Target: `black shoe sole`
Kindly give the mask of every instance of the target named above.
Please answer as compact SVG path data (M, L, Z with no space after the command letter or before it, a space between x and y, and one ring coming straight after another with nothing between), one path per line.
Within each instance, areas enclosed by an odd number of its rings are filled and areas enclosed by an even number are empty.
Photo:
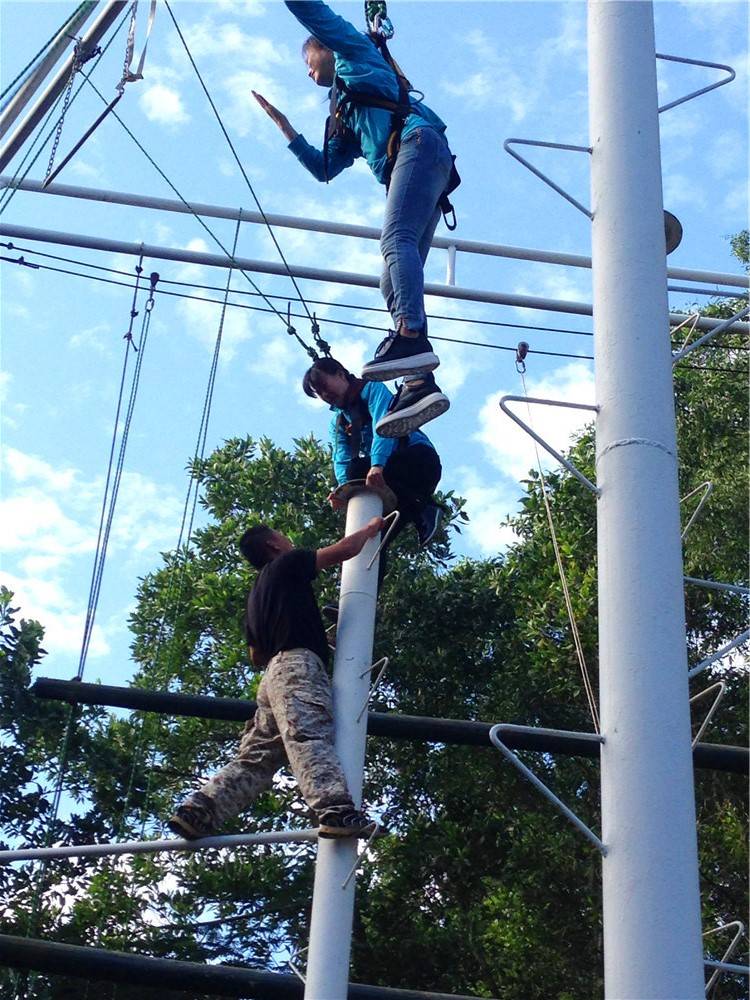
M426 396L410 406L396 410L382 418L376 426L376 433L382 437L390 438L406 436L424 424L436 418L446 412L450 407L450 402L444 394L438 391Z
M390 360L378 361L373 360L363 366L361 377L366 380L377 381L386 381L413 374L422 374L430 372L436 369L440 363L438 356L432 352L426 352L412 356Z

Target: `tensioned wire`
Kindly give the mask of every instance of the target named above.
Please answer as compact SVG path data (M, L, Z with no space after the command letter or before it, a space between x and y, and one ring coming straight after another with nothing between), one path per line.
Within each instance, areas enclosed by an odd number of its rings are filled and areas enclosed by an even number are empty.
M216 105L205 83L177 21L168 0L164 0L168 12L193 69L238 167L274 244L301 303L305 310L308 318L312 323L313 319L295 278L292 274L280 245L256 194L245 169L226 128Z
M449 316L444 314L426 313L426 318L472 325L527 330L538 332L564 334L578 336L593 337L593 332L540 325L504 322L473 317ZM4 244L0 243L0 247L53 260L74 264L93 270L130 277L130 272L74 258L45 252L11 243ZM384 307L307 298L307 303L315 305L322 305L354 311L372 312L387 314L388 310ZM198 282L173 279L161 277L160 282L160 294L166 294L162 286L171 285L202 290L224 292L222 287ZM706 345L706 350L720 350L743 351L749 349L736 345L721 345L714 342ZM326 317L326 322L341 325L348 325L358 328L375 330L381 332L384 328L363 324L346 323ZM232 289L232 295L254 297L259 293L243 289ZM288 301L290 297L266 292L268 298ZM219 300L196 296L184 296L198 301L215 302ZM72 274L82 277L90 276L60 269L60 273ZM297 314L293 314L293 318L305 318ZM229 306L239 306L233 302ZM257 308L257 311L270 311Z
M0 261L19 264L38 269L86 279L96 282L125 287L133 287L129 282L122 282L53 266L31 264L27 262L0 257ZM515 353L516 347L438 335L431 335L432 340ZM529 354L575 360L592 361L594 356L530 348ZM742 369L681 363L681 368L718 372L743 376L748 373L748 369ZM221 305L221 300L169 291L160 287L155 294L176 298ZM381 327L344 320L339 320L328 317L326 323L356 329L371 330L381 334L386 330ZM269 314L271 310L230 301L228 307ZM748 348L714 344L707 344L702 350L709 351L724 350L740 352ZM18 248L13 244L0 244L6 246L58 260L67 260L56 255L44 254L38 251ZM549 328L515 324L504 324L527 330L549 331ZM502 325L483 320L467 319L460 320L467 324ZM160 279L159 284L174 284L190 286L190 283ZM381 311L368 306L347 305L350 310L366 309L372 311ZM88 267L109 271L115 270L84 262L74 261ZM301 314L289 312L290 318L305 318ZM252 294L233 288L232 294ZM432 317L442 319L455 319L455 317ZM114 271L123 274L127 272ZM331 303L341 306L341 303Z
M158 663L164 640L164 629L169 617L172 621L172 639L181 608L189 554L187 546L192 532L198 497L197 468L204 457L227 306L231 286L232 268L228 272L223 305L212 358L189 480L175 552L175 560L172 569L177 571L177 592L175 597L175 573L170 574L163 614L159 626L152 658L154 664ZM143 760L147 739L148 717L144 713L133 753L129 775L119 819L114 832L114 840L121 839L124 833L138 769ZM146 767L148 775L141 812L141 840L144 835L153 784L157 752L153 747L153 743L164 726L164 721L161 717L157 720L156 731L151 740L152 744L149 762ZM104 914L102 909L96 930L96 944L100 943ZM232 257L235 253L240 229L239 218L235 229ZM117 993L116 985L112 994L113 1000ZM114 860L110 870L114 872ZM183 549L184 538L187 542Z

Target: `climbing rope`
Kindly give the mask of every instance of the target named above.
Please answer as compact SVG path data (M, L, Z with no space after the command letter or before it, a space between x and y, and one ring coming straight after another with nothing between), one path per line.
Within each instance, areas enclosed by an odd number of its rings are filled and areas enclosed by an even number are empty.
M150 276L150 290L144 309L138 344L134 345L132 332L133 322L138 315L135 305L138 286L134 291L129 328L125 335L125 354L114 426L113 435L99 527L93 574L77 676L80 681L83 675L97 610L109 540L121 482L130 429L139 387L142 365L148 338L156 288L160 276L154 271ZM136 352L136 360L117 459L112 475L112 463L123 396L124 381L131 347ZM142 268L140 263L136 268L139 278ZM111 495L108 496L111 476L112 480Z
M589 676L582 644L574 612L549 500L546 480L543 471L539 449L535 440L534 442L537 468L540 479L541 491L558 571L561 583L573 641L582 677L585 692L594 727L595 733L600 733L600 723L593 686ZM526 367L525 360L529 351L528 343L521 341L518 346L516 354L516 367L521 380L530 426L532 421L526 381Z
M189 60L232 154L274 244L301 303L313 327L317 325L312 316L296 280L292 274L288 263L274 232L262 207L240 158L225 126L215 103L212 98L194 59L184 36L178 24L168 0L165 0L165 5Z

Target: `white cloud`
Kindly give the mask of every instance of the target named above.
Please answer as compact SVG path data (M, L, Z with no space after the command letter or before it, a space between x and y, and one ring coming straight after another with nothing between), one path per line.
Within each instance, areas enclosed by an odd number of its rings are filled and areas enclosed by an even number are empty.
M0 371L0 402L5 402L8 396L9 386L13 376L8 371Z
M85 615L85 601L81 581L89 578L89 564L95 550L104 477L87 481L79 470L67 465L55 466L38 457L6 446L1 453L5 495L0 503L0 520L3 524L4 581L14 592L25 616L37 618L48 630L44 645L50 652L75 653L80 647ZM138 472L124 472L109 544L109 559L120 557L120 570L136 561L141 567L143 555L173 546L182 509L182 500ZM122 627L122 614L111 623L97 626L92 636L91 656L108 654L111 633Z
M111 333L111 329L108 323L99 323L92 326L79 330L69 338L68 343L71 348L84 348L88 350L92 349L102 354L109 354L108 344L106 342L106 335Z
M174 127L184 124L190 120L190 116L185 109L179 92L173 88L161 83L151 84L141 95L139 102L141 109L149 120L158 124L170 127Z
M516 541L518 537L510 526L502 523L508 515L516 510L521 493L520 488L509 488L502 484L487 484L480 478L475 469L463 465L455 470L453 484L457 493L466 499L466 511L470 519L462 529L472 544L484 555L494 555Z
M266 341L255 355L253 361L248 364L248 369L257 374L265 375L275 381L282 383L288 383L292 375L296 375L299 368L300 354L292 345L291 338L287 335Z
M519 394L516 387L494 393L487 397L479 412L478 419L480 429L473 437L483 445L488 459L505 474L515 480L525 479L530 469L536 467L534 442L524 431L500 410L499 401L504 394ZM571 442L571 437L592 420L591 412L548 406L532 405L530 418L523 403L511 403L510 407L543 438L557 450L564 452ZM575 362L557 369L541 379L527 378L528 395L536 397L588 404L594 402L594 387L593 374L587 364ZM548 468L555 465L555 460L540 448L541 463Z

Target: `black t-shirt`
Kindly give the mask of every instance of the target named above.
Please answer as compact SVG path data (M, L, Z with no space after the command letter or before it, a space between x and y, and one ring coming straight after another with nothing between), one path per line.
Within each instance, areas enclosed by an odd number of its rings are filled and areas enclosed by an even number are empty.
M315 551L296 549L275 558L261 570L247 600L246 628L248 643L269 659L280 651L297 648L309 648L327 664L329 659L329 649L323 624L311 584L317 575Z

